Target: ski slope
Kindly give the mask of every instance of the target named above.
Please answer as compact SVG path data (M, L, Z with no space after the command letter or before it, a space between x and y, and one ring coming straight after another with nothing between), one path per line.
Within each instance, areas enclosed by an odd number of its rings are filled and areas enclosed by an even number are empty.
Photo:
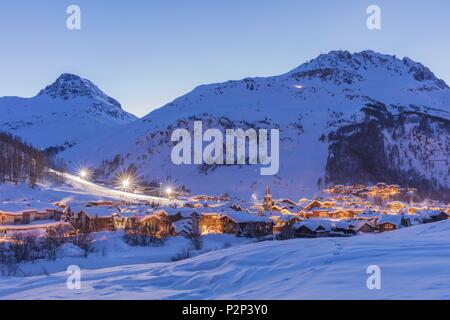
M288 241L271 241L242 245L208 253L179 262L126 265L89 270L82 270L82 290L67 290L66 285L67 275L63 272L51 275L26 278L0 278L0 299L450 299L450 293L450 220L437 223L422 225L382 234L370 234L349 238L300 239ZM381 290L369 290L365 284L369 276L366 272L369 265L378 265L381 269Z
M99 185L89 181L82 179L79 177L68 173L64 173L49 169L50 173L61 175L63 177L65 182L71 185L76 188L81 189L93 195L112 198L121 200L130 201L145 201L152 202L161 206L176 205L182 205L183 201L172 199L157 197L141 194L132 193L114 189Z

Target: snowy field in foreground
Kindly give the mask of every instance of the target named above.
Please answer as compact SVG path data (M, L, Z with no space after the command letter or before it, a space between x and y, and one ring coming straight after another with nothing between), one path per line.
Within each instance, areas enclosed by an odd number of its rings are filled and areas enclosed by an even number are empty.
M0 298L5 299L450 299L450 220L377 235L373 234L347 238L302 239L287 241L272 241L241 245L208 253L184 261L127 265L82 271L82 290L72 291L66 289L66 274L62 272L47 276L39 276L28 278L0 278ZM366 270L369 265L380 265L382 274L382 289L369 291L366 286L367 275Z

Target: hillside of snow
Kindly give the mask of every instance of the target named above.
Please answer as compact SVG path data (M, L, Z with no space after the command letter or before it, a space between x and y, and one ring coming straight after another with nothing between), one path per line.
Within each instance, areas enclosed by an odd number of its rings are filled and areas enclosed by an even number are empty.
M97 270L82 269L82 290L68 290L66 286L67 274L62 272L56 274L23 278L0 278L0 298L5 299L449 299L450 265L450 241L448 237L450 230L450 220L437 223L417 226L381 234L369 234L348 238L299 239L286 241L271 241L241 245L208 253L189 259L176 262L162 263L135 264L101 268ZM368 276L367 267L377 265L381 270L381 290L369 290L366 285Z
M87 142L100 135L108 136L120 127L137 119L122 109L120 103L104 94L101 90L90 81L71 74L63 74L55 82L39 92L36 96L31 98L9 97L0 98L0 130L9 132L21 138L39 148L52 148L56 151L61 151L83 142Z
M115 141L111 147L102 136L60 154L71 163L87 162L98 168L103 177L111 177L130 166L136 167L141 179L149 181L171 181L189 188L196 193L224 193L247 195L262 192L264 185L270 184L275 195L290 196L311 195L326 185L334 183L374 183L382 181L418 188L429 195L444 196L450 185L449 175L450 115L450 88L425 66L408 58L403 59L370 51L351 54L345 51L331 51L283 75L265 78L247 78L242 80L201 86L108 137L108 141ZM194 120L202 120L205 128L217 128L223 131L228 128L280 129L280 172L274 177L262 177L258 166L173 165L170 156L173 145L170 139L173 130L179 128L192 128Z

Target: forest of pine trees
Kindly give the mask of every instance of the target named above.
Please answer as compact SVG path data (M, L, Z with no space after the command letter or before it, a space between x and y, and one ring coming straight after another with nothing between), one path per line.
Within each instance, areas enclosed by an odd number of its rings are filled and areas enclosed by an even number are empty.
M38 182L42 181L45 175L45 170L52 162L52 161L45 151L41 151L34 148L30 145L25 143L19 138L7 133L0 132L0 183L9 182L17 183L22 182L28 182L32 187Z

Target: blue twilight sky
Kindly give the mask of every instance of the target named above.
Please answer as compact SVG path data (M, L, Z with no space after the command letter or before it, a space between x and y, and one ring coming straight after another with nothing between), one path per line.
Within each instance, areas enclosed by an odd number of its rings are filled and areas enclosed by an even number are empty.
M64 72L74 73L91 80L108 94L119 100L127 111L141 116L204 83L218 82L250 76L266 76L284 73L319 54L335 49L354 51L369 49L400 56L408 56L424 64L450 84L450 0L411 1L407 0L347 0L343 1L329 0L83 0L0 0L0 95L32 96ZM382 31L369 31L366 26L366 9L371 4L378 4L382 11ZM66 27L66 9L71 4L80 5L82 30L69 31Z

